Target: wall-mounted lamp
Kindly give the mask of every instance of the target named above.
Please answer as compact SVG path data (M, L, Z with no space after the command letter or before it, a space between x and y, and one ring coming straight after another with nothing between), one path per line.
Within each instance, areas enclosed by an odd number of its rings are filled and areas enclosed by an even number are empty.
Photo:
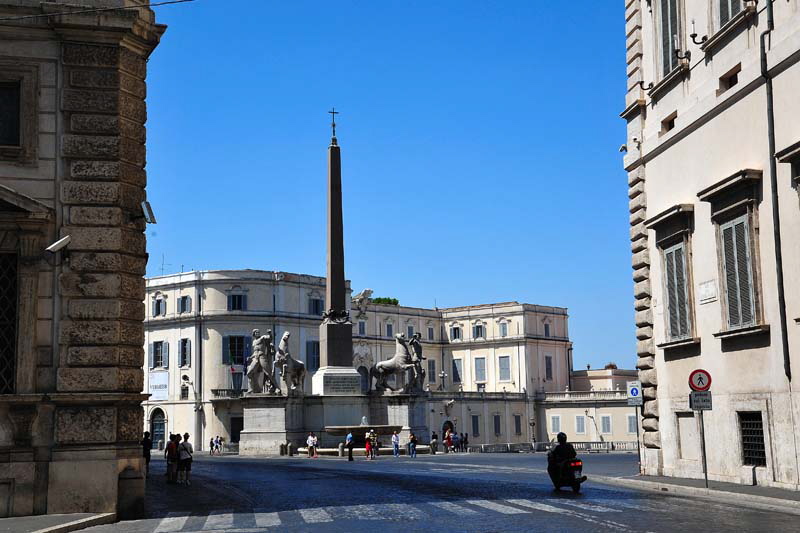
M651 90L654 86L653 82L650 82L646 87L645 85L645 81L641 80L637 82L637 84L642 90L647 91Z
M55 261L56 255L60 255L62 261L68 261L69 257L69 252L66 248L71 242L71 235L66 235L66 236L56 241L45 248L45 253L44 255L48 263L52 266L56 266Z
M707 35L703 36L698 42L697 37L698 35L695 28L695 21L693 18L691 22L692 26L692 33L689 35L695 45L701 45L705 43L708 39Z
M680 45L678 39L678 35L674 33L674 39L675 53L676 57L680 60L684 60L689 61L691 60L691 52L688 50L683 53L681 51Z

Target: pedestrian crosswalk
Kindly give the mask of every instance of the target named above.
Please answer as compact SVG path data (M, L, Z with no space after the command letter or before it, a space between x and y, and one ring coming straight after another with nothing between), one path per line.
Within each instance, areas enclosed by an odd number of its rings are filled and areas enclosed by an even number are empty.
M299 527L346 521L376 521L383 520L399 522L428 520L434 517L441 518L443 514L455 517L519 516L534 514L559 515L588 523L594 528L622 531L636 531L634 527L624 524L638 511L656 512L663 508L663 501L637 500L633 502L625 500L551 497L534 499L519 498L499 500L485 499L437 500L420 503L385 503L318 507L283 511L264 509L255 509L243 512L230 509L213 510L204 515L195 513L171 513L159 519L140 521L140 526L148 522L151 527L146 531L154 533L205 532L243 533L262 530Z

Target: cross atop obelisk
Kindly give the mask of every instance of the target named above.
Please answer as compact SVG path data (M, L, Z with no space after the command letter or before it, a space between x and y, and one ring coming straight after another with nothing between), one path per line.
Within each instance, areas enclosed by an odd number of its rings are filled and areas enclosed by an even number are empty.
M326 310L319 330L320 348L320 367L315 373L312 379L312 389L314 394L337 395L360 394L360 376L353 366L352 323L349 316L346 299L346 284L344 267L343 226L341 160L340 148L337 142L335 116L338 112L333 109L327 112L332 116L332 136L328 151L327 209Z

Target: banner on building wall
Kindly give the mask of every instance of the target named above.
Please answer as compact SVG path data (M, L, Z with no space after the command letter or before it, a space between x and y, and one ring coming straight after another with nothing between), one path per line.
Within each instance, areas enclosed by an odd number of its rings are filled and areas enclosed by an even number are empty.
M169 373L161 371L162 372L149 372L149 387L150 401L166 401L168 398L168 381Z

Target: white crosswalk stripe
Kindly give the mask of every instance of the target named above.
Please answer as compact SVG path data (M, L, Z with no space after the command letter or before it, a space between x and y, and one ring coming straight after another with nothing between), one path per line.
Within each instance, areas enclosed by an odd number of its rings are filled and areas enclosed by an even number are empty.
M317 523L330 522L334 520L329 513L325 509L319 508L314 508L310 509L302 509L298 511L306 523Z
M485 500L466 500L467 503L504 514L519 514L528 513L529 511L524 510L500 504L493 501Z
M621 531L632 531L628 526L607 520L600 520L584 513L580 513L570 509L565 509L529 500L521 499L511 499L507 502L517 505L535 510L560 514L580 519L590 523L601 525L613 529Z
M185 512L176 512L174 513L169 513L167 517L163 518L160 522L158 526L154 531L154 533L168 533L180 531L184 526L190 515Z
M256 526L261 527L267 527L276 526L281 524L281 520L277 512L268 512L263 509L254 509L253 513L254 515Z
M448 501L441 501L437 502L428 502L432 505L440 509L445 510L451 512L455 514L464 515L471 515L478 514L478 511L465 507L456 504Z
M213 530L228 529L233 527L233 521L234 519L233 510L222 510L218 511L212 511L208 516L202 530Z
M551 504L560 504L578 508L584 510L602 513L615 512L621 512L621 509L614 509L609 507L586 502L578 501L556 500L546 500Z

